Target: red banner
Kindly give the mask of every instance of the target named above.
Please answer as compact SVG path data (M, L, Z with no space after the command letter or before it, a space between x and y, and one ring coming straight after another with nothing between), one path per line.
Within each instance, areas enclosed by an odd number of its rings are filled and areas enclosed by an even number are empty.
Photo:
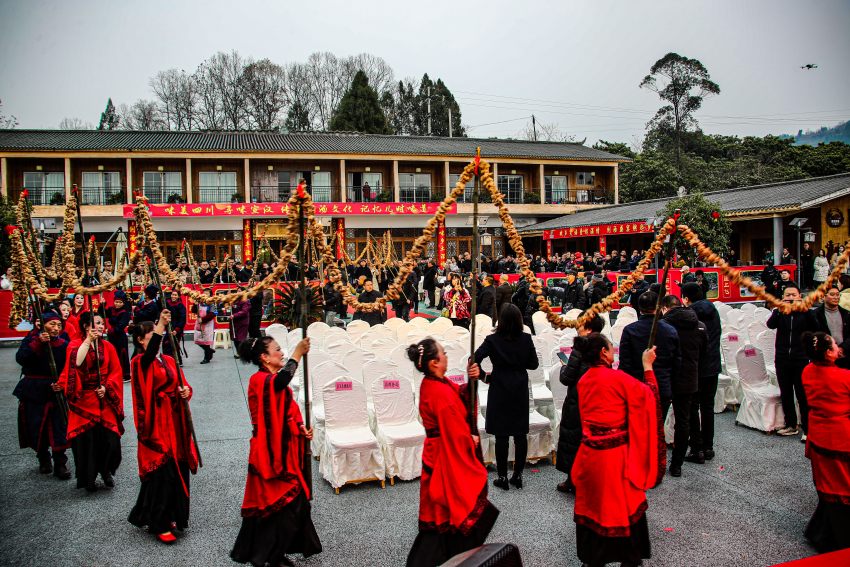
M132 220L128 220L128 248L130 256L131 256L136 252L137 248L137 243L136 239L137 235L137 229L135 220L130 219Z
M254 260L254 248L252 236L251 221L248 219L244 219L243 222L242 238L243 242L243 247L242 258L243 262L252 261Z
M649 234L654 233L653 227L645 222L628 222L569 228L550 230L543 230L543 240L563 239L587 237L632 234Z
M548 258L552 256L553 248L552 241L547 239L546 244L546 257Z
M249 204L148 204L151 217L279 217L288 215L288 203ZM315 214L320 216L335 215L395 215L402 216L423 215L434 216L441 203L388 203L315 203ZM123 212L124 218L133 219L133 205L124 205ZM454 204L447 210L447 214L456 214L458 205Z
M336 234L336 258L341 260L344 256L345 244L345 218L336 218L334 219Z
M604 236L600 236L599 239L599 251L602 256L605 256L607 253L607 244L606 237Z
M437 229L437 261L440 269L444 269L447 259L446 236L446 228L444 222L439 222Z

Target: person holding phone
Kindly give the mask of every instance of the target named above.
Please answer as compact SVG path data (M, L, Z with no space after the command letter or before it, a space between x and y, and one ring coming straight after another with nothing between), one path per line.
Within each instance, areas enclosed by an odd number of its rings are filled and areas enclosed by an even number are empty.
M558 355L563 365L560 370L559 377L560 383L567 387L567 395L564 401L560 426L556 460L556 469L568 475L567 479L557 485L557 490L561 492L574 492L574 486L569 475L582 439L582 427L579 406L578 384L581 378L589 369L589 365L583 361L581 352L573 348L569 355L562 350ZM603 330L605 322L601 317L594 317L578 329L578 336L584 337L594 333L599 333Z

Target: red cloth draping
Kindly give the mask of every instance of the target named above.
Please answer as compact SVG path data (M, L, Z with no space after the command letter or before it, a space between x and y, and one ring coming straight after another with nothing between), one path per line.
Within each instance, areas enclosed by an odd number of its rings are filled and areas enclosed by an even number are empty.
M83 338L79 320L82 314L89 311L85 308L79 311L75 311L73 307L65 323L65 331L72 342L77 340L82 341L84 337Z
M605 537L624 537L630 535L630 526L636 522L647 508L645 491L661 482L666 468L666 446L664 442L657 384L653 372L645 372L646 384L621 371L598 366L588 370L578 385L580 414L582 418L583 439L572 468L571 477L576 487L574 518L576 522Z
M457 531L465 535L469 533L481 517L488 504L487 495L487 472L476 454L477 447L472 438L467 418L467 409L458 386L444 378L426 376L421 386L419 407L423 425L427 433L422 456L423 463L420 490L419 524L420 530Z
M190 437L186 407L177 390L178 384L178 369L173 358L167 355L162 355L154 360L146 370L142 369L142 353L131 360L134 419L138 435L138 458L139 474L142 479L171 460L187 463L193 473L197 471L197 456ZM190 386L183 377L183 384Z
M820 365L812 363L805 368L802 374L802 381L809 407L809 411L806 453L811 462L814 483L820 498L827 502L838 502L850 506L850 371L831 365Z
M243 517L268 515L286 506L302 491L309 500L310 494L301 470L305 447L300 428L303 422L299 407L294 403L292 390L288 386L279 392L274 389L275 374L260 370L249 379L248 400L254 433L250 441L249 466L241 513Z
M98 340L98 355L100 359L100 376L98 376L94 347L90 347L81 367L76 365L78 351L83 341L76 340L71 342L67 351L64 368L58 381L64 389L69 408L67 437L69 441L78 435L99 424L119 435L123 435L123 371L115 349L111 344L104 340ZM95 389L103 385L106 393L102 399L98 398Z

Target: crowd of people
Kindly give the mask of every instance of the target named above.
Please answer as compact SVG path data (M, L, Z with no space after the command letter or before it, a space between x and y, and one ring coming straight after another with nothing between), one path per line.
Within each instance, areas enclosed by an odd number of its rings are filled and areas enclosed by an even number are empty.
M619 345L619 368L615 367L615 347L602 333L602 319L593 318L580 329L558 378L566 387L556 467L567 475L557 490L573 494L578 557L587 565L636 565L651 555L645 493L668 475L680 478L686 462L699 466L715 458L714 398L721 370L720 317L698 277L685 277L677 295L640 279L625 300L638 310L638 319L624 328ZM188 525L191 477L201 460L193 440L189 403L193 394L179 363L188 316L180 296L147 284L137 301L118 289L111 304L94 311L81 294L46 307L43 320L22 341L16 357L24 375L13 393L20 399L20 446L35 449L39 472L67 481L72 476L65 450L72 448L77 487L90 491L113 487L121 458L124 413L123 382L129 381L138 443L139 495L127 520L171 544ZM447 380L445 351L433 338L409 346L408 357L424 376L418 409L426 432L420 494L419 533L408 557L408 565L435 565L484 542L499 514L487 497L487 472L480 458L480 442L469 391L478 379L489 384L485 431L495 436L497 489L522 489L529 428L528 372L540 364L528 332L537 302L523 279L515 288L499 270L476 278L465 277L466 255L442 275L431 258L417 265L392 310L405 320L420 307L418 287L421 279L425 303L459 326L470 326L473 293L477 312L491 316L496 329L470 357L466 386ZM310 491L300 469L312 430L305 424L289 385L311 342L306 338L288 355L259 329L263 314L262 293L234 305L229 313L237 356L258 368L249 380L248 402L253 430L242 510L242 525L230 556L236 561L256 565L291 564L286 554L312 555L323 550L310 516ZM774 310L766 325L777 330L775 364L786 422L776 433L783 436L803 435L820 502L805 534L820 551L850 546L850 364L843 354L850 340L850 313L841 305L850 282L846 274L815 310L787 315ZM563 303L585 308L611 292L605 265L584 283L564 261L585 264L580 254L557 257L555 269L567 272L561 288ZM363 303L377 300L395 276L396 264L377 271L365 261L343 267L341 276ZM216 306L198 305L193 335L207 365L212 360ZM325 322L344 325L349 313L332 278L323 284ZM227 262L237 283L251 284L258 276L251 266ZM661 427L671 409L676 420L669 462ZM790 303L802 299L798 286L780 274L782 300ZM352 315L375 325L386 320L387 312L357 312ZM508 446L512 437L515 455L512 475L508 477ZM537 271L548 270L548 261L535 257ZM487 358L494 367L488 374L478 366ZM55 361L57 375L50 369L48 350ZM618 266L632 261L620 253Z

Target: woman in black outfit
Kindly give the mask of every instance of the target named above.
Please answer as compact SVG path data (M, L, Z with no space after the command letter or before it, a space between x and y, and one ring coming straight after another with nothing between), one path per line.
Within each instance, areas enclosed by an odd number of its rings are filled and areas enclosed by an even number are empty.
M572 465L582 440L582 428L579 410L579 402L577 385L582 376L588 371L589 365L584 362L579 351L575 348L570 354L568 364L561 367L559 376L560 382L568 388L562 411L557 449L556 468L560 471L567 474L568 478L557 485L557 490L561 492L574 492L574 486L569 476L571 471ZM587 336L593 333L601 333L604 327L604 320L600 317L594 317L578 330L578 336Z
M493 366L493 372L484 376L484 382L490 384L486 420L486 432L496 437L496 457L498 478L493 485L508 491L507 468L509 437L513 435L515 448L514 472L509 484L522 489L522 475L527 453L527 436L529 429L529 384L527 370L537 368L539 363L531 335L523 332L523 320L519 310L514 304L506 304L501 310L496 333L487 336L475 353L475 363L479 364L489 356Z

